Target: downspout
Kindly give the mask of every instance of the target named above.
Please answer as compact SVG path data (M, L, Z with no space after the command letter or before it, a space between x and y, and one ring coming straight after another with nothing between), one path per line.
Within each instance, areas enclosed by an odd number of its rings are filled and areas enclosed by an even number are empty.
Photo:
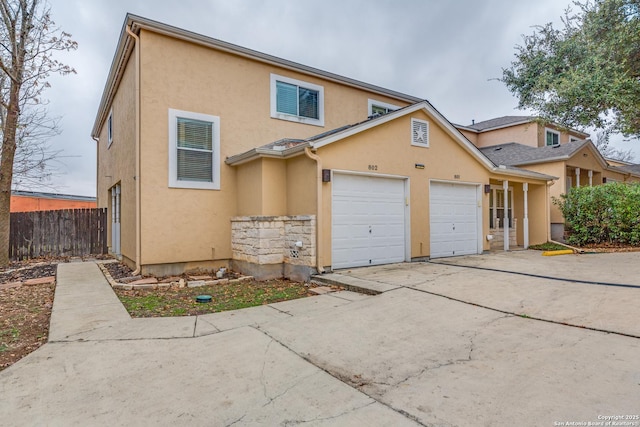
M312 153L311 147L305 147L305 155L316 162L316 183L317 187L316 191L317 193L316 210L317 208L316 217L316 266L318 273L324 273L323 263L322 224L323 215L322 202L323 193L322 192L322 163L320 157L317 155Z
M134 178L135 182L135 207L136 213L135 217L136 227L136 254L135 256L136 268L132 275L138 275L141 271L141 200L140 196L141 192L140 183L140 131L141 127L140 122L140 64L139 37L131 30L130 26L126 26L126 32L134 39L135 59L135 174Z

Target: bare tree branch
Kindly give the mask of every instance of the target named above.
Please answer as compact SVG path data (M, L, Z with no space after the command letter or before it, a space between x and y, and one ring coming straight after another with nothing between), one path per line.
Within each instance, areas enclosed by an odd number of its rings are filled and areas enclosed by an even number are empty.
M64 74L76 73L73 68L58 61L54 56L57 52L74 50L78 47L69 34L59 30L52 21L48 5L38 0L0 0L0 190L0 266L8 264L10 198L12 186L47 186L48 181L56 172L51 163L60 158L62 152L49 147L49 139L59 133L59 119L48 115L43 93L50 86L47 80L51 74Z

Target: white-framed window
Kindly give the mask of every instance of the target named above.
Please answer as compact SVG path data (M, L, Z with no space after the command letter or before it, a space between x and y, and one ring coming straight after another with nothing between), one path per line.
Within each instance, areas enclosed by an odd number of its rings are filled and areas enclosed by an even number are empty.
M113 141L113 111L111 110L108 117L107 122L108 145L108 147L110 147Z
M416 146L428 148L429 146L429 122L419 119L411 118L411 145Z
M169 188L220 189L220 118L212 115L169 109Z
M274 74L271 74L270 81L270 103L271 117L273 118L320 126L324 126L324 88L318 85Z
M400 108L399 106L371 99L368 99L368 117L379 115L383 115Z
M551 146L558 145L560 142L560 133L556 131L547 128L546 130L545 128L545 142L546 146Z

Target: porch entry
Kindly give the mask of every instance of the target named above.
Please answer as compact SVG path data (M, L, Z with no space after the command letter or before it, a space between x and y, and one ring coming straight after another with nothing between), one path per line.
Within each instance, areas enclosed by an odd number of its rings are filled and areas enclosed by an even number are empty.
M506 222L508 233L508 246L517 246L517 220L514 216L514 194L512 186L508 187L506 193L503 186L491 185L491 190L489 194L490 204L490 234L494 236L490 244L491 250L505 249L505 238L504 231ZM507 214L505 219L505 209Z

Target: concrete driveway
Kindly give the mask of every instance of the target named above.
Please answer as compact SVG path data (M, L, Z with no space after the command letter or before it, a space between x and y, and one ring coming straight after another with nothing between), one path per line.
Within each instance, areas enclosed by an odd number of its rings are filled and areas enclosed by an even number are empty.
M51 323L55 340L0 374L0 425L303 425L552 426L570 422L597 422L608 416L640 413L640 341L637 327L638 313L640 254L592 255L544 258L537 252L526 252L448 259L432 263L401 264L339 272L333 277L387 290L378 296L366 296L345 292L237 311L190 318L133 320L124 316L110 295L108 285L90 271L96 265L64 266L68 271L60 271L55 304L64 304ZM515 271L547 276L574 270L568 278L582 278L587 284L493 271L508 266ZM563 325L566 320L614 333ZM74 294L86 303L81 308L71 303ZM592 282L615 282L622 286L605 286Z

